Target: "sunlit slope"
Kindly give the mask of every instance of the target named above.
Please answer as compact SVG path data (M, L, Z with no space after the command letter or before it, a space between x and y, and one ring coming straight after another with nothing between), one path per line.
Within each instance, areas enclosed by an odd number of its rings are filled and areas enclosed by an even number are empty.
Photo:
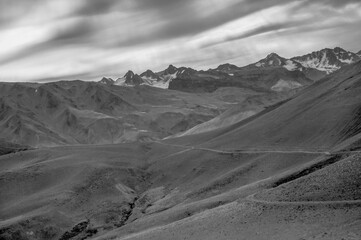
M360 118L361 114L361 61L355 64L344 68L327 78L318 82L307 89L296 97L272 111L244 125L231 130L223 135L211 140L205 146L219 147L229 149L234 149L246 147L292 147L312 149L328 149L348 138L349 138L361 132L361 122Z
M359 62L344 68L304 90L288 101L283 104L279 104L252 117L225 128L196 135L192 135L177 139L171 139L167 141L171 143L200 145L204 147L223 149L232 149L237 150L257 148L265 149L269 148L292 149L304 149L326 151L341 142L356 135L361 132L361 124L360 120L361 108L361 95L359 94L361 90L361 62Z

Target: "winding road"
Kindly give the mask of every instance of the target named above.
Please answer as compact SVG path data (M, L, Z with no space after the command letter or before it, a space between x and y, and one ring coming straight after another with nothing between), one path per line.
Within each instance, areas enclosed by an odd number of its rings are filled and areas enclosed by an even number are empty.
M346 205L344 204L353 205L361 205L361 200L345 200L325 201L269 201L257 198L255 196L257 193L250 195L244 199L254 202L263 204L280 205L278 206L299 205Z
M322 151L300 150L266 150L262 149L252 150L246 149L228 150L224 150L214 149L199 147L194 147L182 145L175 144L171 144L158 141L153 141L151 142L156 143L167 146L177 147L187 149L173 154L171 155L174 155L179 154L186 151L195 150L199 150L206 151L223 154L234 154L247 153L251 154L264 153L277 153L292 154L296 153L305 154L318 154L327 155L340 154L357 153L361 153L361 151L336 151L332 152L326 151Z

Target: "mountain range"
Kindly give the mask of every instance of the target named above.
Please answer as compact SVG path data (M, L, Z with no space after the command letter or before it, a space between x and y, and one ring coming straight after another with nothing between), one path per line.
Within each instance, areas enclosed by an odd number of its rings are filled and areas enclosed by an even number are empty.
M117 143L148 139L160 139L173 136L185 135L190 133L207 131L216 127L223 127L258 113L267 107L287 99L317 81L309 75L326 76L340 68L360 59L357 55L338 48L326 49L303 56L290 59L283 58L274 53L255 63L241 68L231 64L223 64L214 69L197 71L191 68L170 66L165 70L155 73L149 70L139 75L129 70L123 77L115 80L105 77L98 82L70 81L53 82L44 84L32 83L0 83L0 128L3 140L23 145L38 146L49 146L69 144L94 144Z
M113 84L117 85L132 86L145 85L176 90L189 91L213 91L215 88L204 88L200 86L198 82L209 82L217 87L225 85L240 86L254 75L254 71L264 72L267 76L270 72L278 71L278 75L284 77L291 76L295 74L305 79L316 81L346 65L357 62L361 59L360 52L354 53L337 47L333 49L327 48L304 55L295 57L288 59L282 57L275 53L271 53L265 58L253 64L244 67L240 67L230 64L223 64L214 69L210 69L206 71L199 71L189 68L183 67L177 68L171 65L163 71L155 73L149 70L139 75L129 71L121 78L117 79ZM289 84L288 88L293 88L303 86L305 82L294 81ZM223 83L215 83L220 79L228 79ZM287 85L284 82L280 82L279 85ZM276 85L275 89L279 89Z
M62 81L42 84L36 83L0 83L0 179L0 239L13 240L99 240L122 239L133 240L202 239L239 240L320 240L361 239L361 62L358 55L337 48L323 50L300 57L288 59L272 54L257 62L244 67L227 64L205 71L169 66L166 70L155 73L149 70L139 75L130 71L121 79L102 78L100 82Z

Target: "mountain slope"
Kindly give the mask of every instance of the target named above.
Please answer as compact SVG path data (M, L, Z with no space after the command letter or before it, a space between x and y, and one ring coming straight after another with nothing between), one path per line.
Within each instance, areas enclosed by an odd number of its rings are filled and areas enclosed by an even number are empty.
M257 142L257 147L274 148L278 147L291 149L294 147L310 149L318 148L321 149L329 149L348 138L358 134L361 130L359 116L361 107L359 91L361 86L359 83L361 78L361 62L347 66L319 82L316 83L289 101L270 112L264 114L250 122L243 124L236 124L222 133L218 133L216 138L209 133L209 142L203 146L215 147L225 149L240 149L252 147L252 143ZM247 138L239 138L239 136L247 136Z
M120 239L201 239L271 239L323 239L343 239L351 233L356 238L361 236L359 216L361 203L359 187L360 183L359 152L350 152L342 148L354 142L360 150L361 128L359 118L360 100L361 61L346 67L299 93L291 100L251 119L248 119L229 127L206 133L165 140L148 153L152 161L151 168L155 172L166 174L151 181L157 186L169 181L168 188L173 189L162 203L158 202L151 204L157 206L158 212L149 211L150 215L133 221L123 228L114 230L96 239L110 239L116 236ZM178 152L161 156L155 155L163 146L171 148L178 148ZM206 165L201 162L209 160ZM159 207L166 208L160 212ZM343 189L349 189L346 194Z
M76 81L41 84L11 83L0 83L0 126L2 137L8 141L33 146L49 146L67 144L99 144L123 142L141 140L145 138L162 138L188 129L202 122L209 120L228 108L231 104L225 100L214 98L210 96L204 96L166 90L144 86L133 88L97 83Z
M23 151L31 149L29 146L25 146L17 144L11 143L1 140L0 141L0 156L3 155L11 153L20 152L18 151Z

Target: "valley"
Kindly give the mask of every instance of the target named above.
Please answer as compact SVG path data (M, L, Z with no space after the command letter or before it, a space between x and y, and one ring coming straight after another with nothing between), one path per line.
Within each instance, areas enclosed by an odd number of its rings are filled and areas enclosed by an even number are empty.
M361 62L358 55L336 48L323 50L303 56L287 59L271 54L256 63L243 67L227 64L205 71L199 71L171 66L157 73L150 71L138 75L130 71L122 78L115 80L104 77L100 82L66 81L46 83L0 83L0 127L3 139L0 143L0 239L59 239L64 240L87 239L107 240L114 239L285 239L306 240L361 239L361 114Z

